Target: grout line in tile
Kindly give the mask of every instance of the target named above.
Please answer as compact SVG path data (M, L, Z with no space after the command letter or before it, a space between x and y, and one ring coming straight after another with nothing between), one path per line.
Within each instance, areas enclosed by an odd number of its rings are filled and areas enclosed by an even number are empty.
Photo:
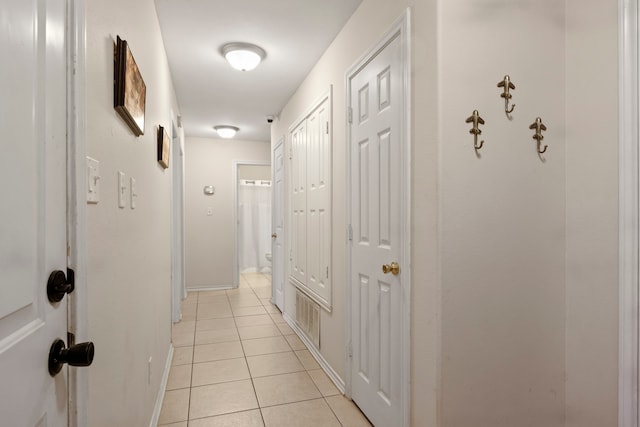
M194 330L194 341L192 349L191 366L191 374L190 381L189 396L187 410L187 424L190 419L191 413L191 403L193 379L193 368L195 353L195 328ZM196 316L195 314L196 322L197 326L197 322L199 302L200 293L198 290L196 301Z
M316 400L321 400L319 399L325 400L325 403L330 407L328 403L325 399L324 397L315 397L313 398L309 398L298 400L291 402L272 405L269 405L261 406L260 409L265 408L271 408L281 406L289 405L297 403L306 402ZM336 414L336 418L339 422L339 420Z
M240 341L243 354L246 366L249 373L251 383L254 394L255 399L259 409L262 422L263 425L265 425L265 422L263 414L261 409L260 408L260 403L258 399L254 381L248 362L245 350L241 339ZM238 327L235 314L234 313L233 319L237 329ZM232 315L233 313L233 308L232 310ZM228 299L228 294L227 297Z
M323 397L326 403L334 414L336 418L341 425L343 427L350 427L344 424L343 424L338 415L333 409L327 400L328 397L335 397L336 395L332 396ZM351 399L347 398L364 417L367 422L372 426L373 426L373 424L356 403L356 402ZM345 398L347 397L343 395L339 395L340 396L344 396Z
M210 360L199 362L192 361L192 369L193 367L193 366L208 363L220 362L224 361L240 359L245 359L246 362L246 357L242 356L243 357L233 357L221 359Z
M342 427L349 427L344 425L334 410L327 400L326 397L323 396L325 403L329 408L331 412L332 412L339 423Z
M186 421L192 421L211 418L230 415L239 413L252 411L257 410L259 410L259 408L251 408L253 409L249 409L235 410L231 412L228 412L216 415L210 415L202 417L195 418L191 418ZM158 427L162 427L160 424Z

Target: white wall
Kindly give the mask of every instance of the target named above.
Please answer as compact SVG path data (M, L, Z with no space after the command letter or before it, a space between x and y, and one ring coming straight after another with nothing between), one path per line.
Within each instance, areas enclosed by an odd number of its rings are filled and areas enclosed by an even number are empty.
M502 0L489 3L472 0L440 1L440 105L442 128L440 171L441 186L442 346L441 422L443 426L564 426L565 209L565 93L564 3L556 0ZM513 122L507 119L497 83L508 73L515 84ZM485 144L476 158L470 126L465 120L477 108L487 124L481 128ZM542 118L547 128L544 141L550 148L540 159L529 126L538 116Z
M87 66L86 85L87 155L100 161L101 197L99 204L87 206L88 234L87 290L88 294L88 337L95 342L96 356L89 372L89 426L147 426L151 419L170 347L171 312L170 301L171 254L170 217L171 169L163 170L156 161L156 126L161 125L170 129L171 121L170 112L179 113L157 20L153 0L97 0L86 2L87 48ZM116 34L128 41L147 87L145 135L136 138L113 108L113 59ZM137 180L137 209L131 210L127 191L127 207L119 210L117 202L117 170ZM149 379L148 359L152 359Z
M185 246L187 289L207 287L229 287L233 285L233 270L234 226L233 222L234 202L233 161L262 162L270 163L270 143L253 141L214 139L187 137L185 147ZM216 195L208 196L202 192L205 185L214 185ZM212 216L206 215L209 207L212 211Z
M272 180L271 171L271 166L247 165L240 165L238 168L238 179L255 180Z
M566 168L567 190L566 207L567 211L566 354L566 425L573 427L617 426L618 382L618 132L618 67L617 26L618 2L614 0L567 0L567 70L566 89L567 111L567 137Z

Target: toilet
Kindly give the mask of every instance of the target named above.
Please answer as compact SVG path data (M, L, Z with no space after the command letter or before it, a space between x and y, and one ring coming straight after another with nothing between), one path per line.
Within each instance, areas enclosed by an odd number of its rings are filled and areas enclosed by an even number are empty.
M265 257L268 262L268 264L263 270L264 273L267 274L271 275L272 265L272 254L270 253L265 253Z

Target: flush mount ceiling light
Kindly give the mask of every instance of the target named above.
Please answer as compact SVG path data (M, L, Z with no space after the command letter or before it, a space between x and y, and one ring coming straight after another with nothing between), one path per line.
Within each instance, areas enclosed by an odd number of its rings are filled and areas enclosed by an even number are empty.
M222 125L218 126L213 127L217 132L220 137L226 139L233 138L239 129L238 127L227 125Z
M221 52L225 58L233 68L242 71L248 71L256 68L261 61L265 58L266 54L264 50L258 46L247 43L242 43L239 42L235 43L230 43L223 46Z

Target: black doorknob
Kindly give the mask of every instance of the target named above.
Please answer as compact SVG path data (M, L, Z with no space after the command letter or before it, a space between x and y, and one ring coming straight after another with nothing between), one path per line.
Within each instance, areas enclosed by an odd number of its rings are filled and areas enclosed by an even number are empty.
M50 274L47 285L47 295L50 302L60 302L65 294L73 292L74 288L74 275L73 270L67 268L67 276L63 271L59 270L54 271Z
M53 343L50 350L48 363L48 367L50 375L53 376L57 375L61 370L64 363L67 363L71 366L91 366L94 356L94 344L91 342L79 343L66 348L64 341L61 339L56 339Z

